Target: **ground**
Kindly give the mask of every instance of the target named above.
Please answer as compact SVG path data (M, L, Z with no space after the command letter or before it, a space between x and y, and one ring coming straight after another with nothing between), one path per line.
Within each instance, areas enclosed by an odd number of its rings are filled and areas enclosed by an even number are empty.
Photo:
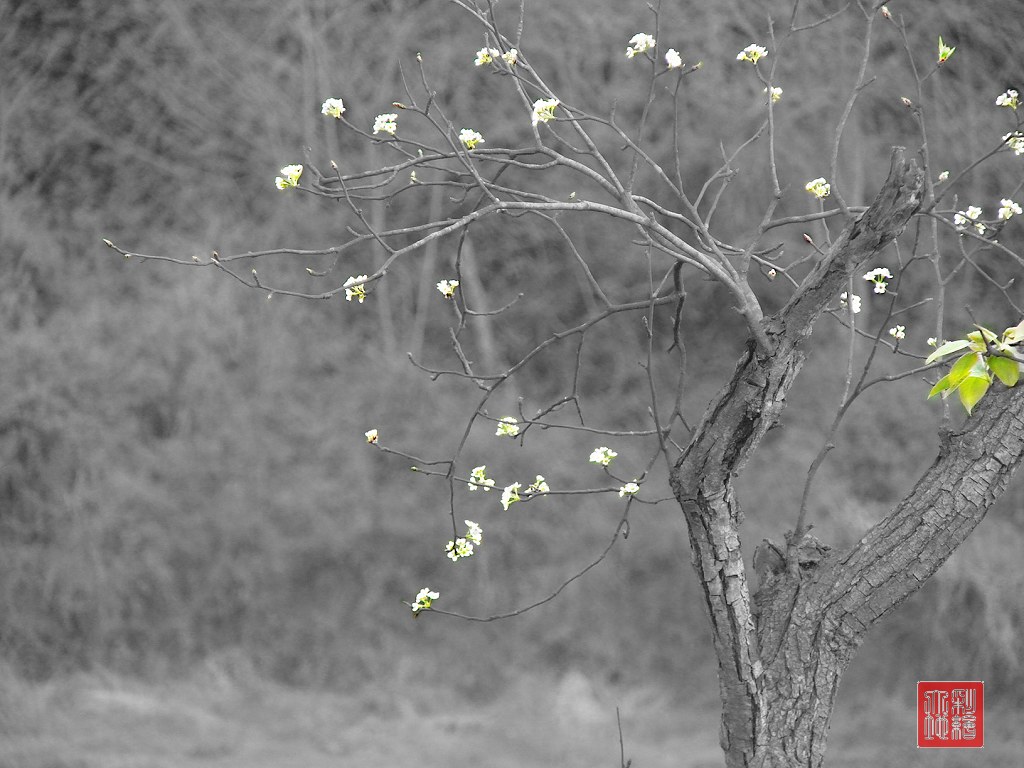
M356 693L312 691L284 687L211 663L178 682L147 682L106 674L81 674L41 684L5 679L0 726L0 768L287 768L483 766L502 768L621 766L615 708L620 709L625 752L635 768L718 768L723 762L717 743L717 712L713 701L681 702L669 692L649 683L627 691L596 683L579 670L560 675L527 674L507 690L474 703L437 687L385 685ZM1018 766L1024 743L1014 732L1020 714L990 707L988 746L982 751L949 750L924 752L914 749L912 695L909 703L858 696L837 710L828 764L834 768L870 766Z

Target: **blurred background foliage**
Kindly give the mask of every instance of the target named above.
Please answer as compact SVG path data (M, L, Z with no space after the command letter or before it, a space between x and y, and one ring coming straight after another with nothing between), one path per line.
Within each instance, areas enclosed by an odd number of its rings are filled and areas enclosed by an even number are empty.
M273 177L285 163L336 160L345 172L380 165L389 154L318 114L324 97L344 97L350 121L365 128L403 94L401 73L414 80L417 51L448 115L485 133L489 148L527 140L524 112L505 79L471 65L485 38L456 7L437 0L58 1L43 3L8 1L0 5L0 460L0 653L20 674L35 679L97 667L146 676L169 675L221 654L240 654L261 674L291 684L358 688L433 678L475 697L493 694L523 670L584 669L611 682L661 681L688 695L716 695L705 621L689 563L684 522L672 503L635 509L630 538L558 600L513 621L477 625L430 617L413 622L403 604L425 583L441 591L445 608L492 614L541 598L597 554L614 531L622 507L603 497L555 497L500 513L496 500L459 495L460 514L483 524L487 539L479 556L453 567L441 554L449 533L446 488L363 445L363 431L378 426L383 442L422 455L439 455L455 444L475 393L461 381L429 381L405 356L451 368L447 307L431 287L454 267L453 241L444 241L393 270L364 306L272 299L207 270L121 260L99 243L104 236L131 250L182 256L341 242L352 217L330 202L274 190ZM963 550L871 638L847 683L852 691L901 690L918 678L987 679L996 693L1018 697L1022 677L1024 494L1018 481ZM958 47L953 60L925 83L932 170L956 173L1013 127L992 102L1004 89L1024 84L1019 47L1024 19L998 0L907 4L894 1L893 13L906 12L917 67L931 66L938 34ZM810 499L816 533L837 547L851 543L905 493L935 453L939 407L925 402L923 381L872 389L851 412ZM767 15L786 25L788 4L665 2L658 38L704 68L684 80L680 160L691 190L762 120L761 86L734 55L751 41L767 41ZM526 293L514 310L480 323L472 338L482 368L496 370L554 331L576 323L593 301L557 231L502 217L472 231L463 290L486 309ZM653 26L644 2L529 3L523 51L564 100L631 126L646 97L645 65L622 56L629 36ZM810 212L803 182L825 174L836 120L856 76L862 20L853 8L822 28L794 37L776 67L785 94L776 111L784 215ZM743 476L748 548L793 526L804 477L842 392L835 361L843 329L825 317L783 421ZM836 183L850 204L868 204L887 169L891 145L919 146L914 121L897 97L916 96L897 28L880 20L866 87L846 128ZM640 318L622 315L587 341L580 381L589 422L608 428L649 428ZM686 414L694 423L733 365L743 332L720 287L691 277L684 321L691 369ZM501 481L542 473L555 489L602 484L585 457L598 442L558 430L529 434L524 450L482 431L470 438L471 451ZM640 251L610 221L565 219L565 225L613 298L636 296L650 279ZM742 155L717 217L720 236L741 241L753 231L770 194L762 144ZM490 408L533 412L571 387L570 346L543 357ZM949 290L950 335L966 323L965 302L999 329L1018 321L984 281L968 270ZM1021 161L1001 157L964 178L955 194L990 211L1019 184ZM368 210L376 223L406 221L459 206L426 188ZM651 152L669 158L672 120L664 99L649 126ZM307 258L259 265L276 279L310 287ZM927 306L910 317L907 346L923 354L935 317ZM638 472L651 444L615 440L623 474ZM926 269L913 269L901 289L901 305L929 295ZM786 301L787 286L759 279L754 287L771 311ZM341 265L341 276L371 271L382 256L367 250ZM801 5L805 22L842 7L830 0ZM805 253L799 229L777 235L789 253ZM543 188L567 196L578 182L550 177ZM864 328L881 323L878 306L865 296ZM669 496L663 469L654 471L650 496ZM1001 240L1020 251L1024 241L1014 220ZM665 347L672 318L667 308L655 325ZM656 375L666 394L674 379L670 359ZM902 361L881 354L878 373L899 371ZM1001 281L1017 270L984 254ZM610 136L601 135L616 163L629 162Z

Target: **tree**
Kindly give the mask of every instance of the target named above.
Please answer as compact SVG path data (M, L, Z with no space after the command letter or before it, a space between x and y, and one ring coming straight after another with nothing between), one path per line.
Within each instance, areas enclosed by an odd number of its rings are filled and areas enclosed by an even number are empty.
M559 92L544 80L545 51L531 52L525 8L451 0L485 32L474 64L499 82L495 98L516 102L520 123L487 125L487 112L452 115L426 55L418 56L403 95L368 125L345 117L350 105L331 96L322 105L323 118L393 154L394 161L367 171L307 161L282 168L276 187L335 201L346 211L347 240L325 249L292 248L188 258L137 253L106 242L125 257L212 268L268 295L367 303L387 301L387 279L421 253L445 243L455 253L453 272L433 276L455 319L449 333L454 365L443 369L412 359L430 378L454 378L479 390L450 456L421 456L389 444L385 429L367 431L367 442L413 462L415 471L449 485L452 534L446 553L456 563L482 548L481 526L460 518L464 492L483 495L499 487L469 455L470 435L490 429L525 446L527 436L556 428L609 437L646 438L651 453L635 478L612 471L616 452L602 445L591 456L612 481L603 488L552 489L544 477L503 486L502 507L587 494L619 494L625 509L607 550L548 597L525 607L475 620L507 619L551 599L598 563L627 530L634 505L656 503L659 465L687 521L694 569L705 599L716 650L723 708L721 741L728 766L820 766L839 679L867 631L928 579L981 521L1024 457L1024 388L1015 387L1021 358L1016 349L1024 328L1010 277L1024 260L999 239L1021 209L1005 191L996 217L956 203L957 190L991 158L1024 155L1018 93L1007 89L989 109L1015 116L1009 131L992 131L988 150L950 179L928 144L941 71L955 65L957 50L939 39L937 52L916 50L908 24L880 4L805 13L796 2L781 24L768 20L762 41L740 51L730 66L756 84L760 115L743 140L722 140L721 161L685 157L689 84L705 67L667 46L659 8L653 11L652 30L630 38L624 56L648 78L640 100L592 113L587 94ZM873 386L937 376L945 352L968 350L933 392L958 395L970 416L964 422L944 399L939 454L905 498L846 552L835 551L811 534L808 494L852 404ZM836 413L806 479L800 507L782 540L764 542L752 557L758 583L750 581L739 534L744 519L735 482L781 415L823 315L847 329L831 355L843 382ZM835 119L825 176L797 184L779 158L780 116L787 104L779 63L801 53L802 40L844 35L853 19L859 26L860 43L847 67L855 76ZM900 146L891 151L888 174L857 204L852 159L842 155L844 131L874 79L869 71L873 41L883 35L903 48L912 91L882 97L891 121L912 120L921 146L916 157ZM626 431L592 426L583 416L580 379L585 354L603 343L599 332L627 312L643 317L646 422ZM537 280L505 305L485 306L473 234L522 233L524 219L552 233L584 286L575 292ZM692 428L683 413L690 404L686 299L698 293L721 325L731 328L722 297L735 309L744 341L732 374ZM536 372L540 363L561 363L569 390L527 413L490 412L500 394ZM534 317L554 311L573 319L503 365L490 318ZM619 273L602 273L579 242L595 217L631 237L628 284ZM1000 337L977 325L954 278L970 272L978 276L970 290L1008 330ZM933 323L935 354L906 349L907 317ZM384 257L374 270L340 279L342 260L375 247ZM440 607L442 589L423 588L410 605L413 614L461 615ZM910 367L870 378L886 348ZM862 277L872 286L873 328L860 321ZM765 197L754 221L736 223L729 210ZM720 293L691 288L698 280L713 281ZM263 262L284 260L268 279ZM315 264L302 272L291 257Z

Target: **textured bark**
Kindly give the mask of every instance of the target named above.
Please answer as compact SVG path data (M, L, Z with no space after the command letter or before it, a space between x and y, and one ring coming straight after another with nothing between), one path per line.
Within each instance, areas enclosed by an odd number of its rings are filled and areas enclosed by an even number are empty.
M804 361L801 347L827 303L842 291L849 277L899 235L920 204L922 173L896 149L887 180L869 210L844 231L780 313L764 321L768 350L750 341L728 385L715 397L671 476L673 489L687 520L693 560L711 623L723 704L721 739L728 766L821 766L838 680L868 627L924 583L964 539L1003 490L1024 453L1024 387L990 394L976 411L964 432L948 436L940 456L903 502L844 557L837 557L809 536L786 547L787 557L768 558L758 594L752 602L738 535L743 515L731 483L784 408L785 397Z
M823 574L821 600L826 607L824 618L832 631L844 636L856 636L918 589L966 539L1005 490L1024 453L1024 385L1009 390L998 385L998 390L987 395L961 430L944 436L938 457L907 496L854 547Z
M844 555L825 554L820 560L809 557L794 570L788 567L766 575L766 582L754 598L759 610L757 636L764 673L759 683L760 706L764 712L751 766L821 766L825 750L829 722L840 677L869 627L923 585L976 527L1005 488L1024 457L1024 385L1009 390L1002 387L986 396L960 432L947 435L937 458L905 498Z

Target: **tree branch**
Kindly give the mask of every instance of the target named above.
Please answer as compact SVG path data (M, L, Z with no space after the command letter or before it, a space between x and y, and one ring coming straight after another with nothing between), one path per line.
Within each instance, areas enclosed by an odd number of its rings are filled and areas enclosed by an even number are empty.
M820 581L826 608L825 625L834 624L842 636L857 638L869 627L924 584L977 526L1006 487L1024 457L1024 386L989 392L960 431L946 434L936 460L888 517L876 524L844 557L831 565Z
M800 287L777 317L781 332L795 342L810 334L811 327L828 302L841 292L849 277L899 235L921 204L924 176L913 161L908 162L903 147L895 147L892 153L890 171L887 179L873 203L861 217L841 233L824 257L802 282Z
M689 445L676 464L669 481L687 519L693 563L701 584L711 622L723 701L722 745L733 764L745 765L756 749L757 735L764 727L764 713L760 707L759 681L763 672L739 535L743 514L731 482L785 407L785 398L803 363L802 343L810 334L813 323L845 285L853 271L882 250L899 235L919 205L923 179L915 164L906 161L902 147L894 151L889 176L870 208L840 236L779 313L766 321L771 348L765 351L751 340L731 379L708 408Z

